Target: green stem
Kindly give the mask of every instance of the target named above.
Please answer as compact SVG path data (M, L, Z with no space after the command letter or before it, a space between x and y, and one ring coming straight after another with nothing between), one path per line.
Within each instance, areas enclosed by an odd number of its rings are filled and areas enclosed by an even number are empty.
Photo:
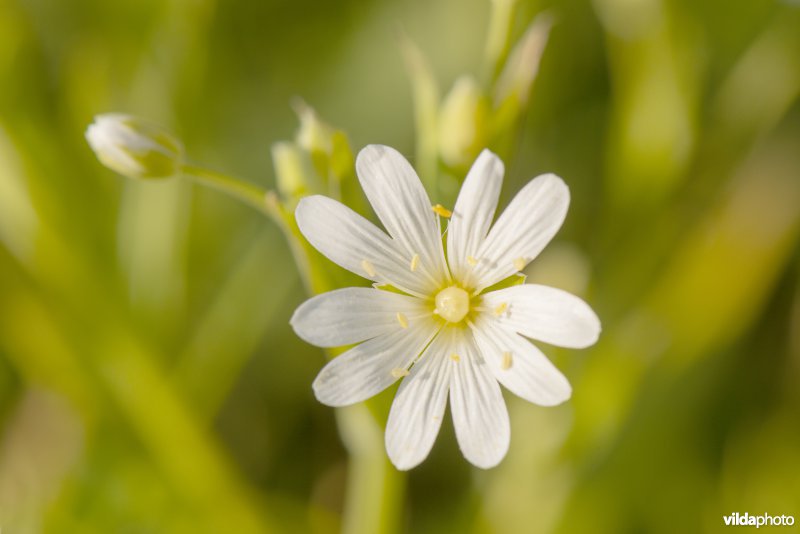
M272 218L280 218L273 203L269 201L269 194L267 190L260 187L214 171L191 165L183 165L182 170L183 174L198 183L224 193L258 210Z
M365 404L336 410L337 422L341 436L349 455L349 468L343 524L343 531L349 534L393 534L400 531L405 489L405 476L390 464L386 456L381 425ZM275 193L226 175L195 166L185 165L182 169L185 175L199 184L213 188L257 209L278 224L288 241L302 280L309 294L318 294L337 288L325 270L323 261L300 233L293 215L280 201ZM328 350L328 357L334 357L333 353Z
M315 257L317 254L300 233L292 212L285 207L274 192L221 173L192 165L183 165L182 170L184 175L199 184L214 189L258 210L276 223L286 237L301 278L308 293L315 294L327 291L334 288Z
M405 474L397 470L388 460L384 450L384 434L375 417L364 403L353 406L337 409L336 414L339 431L349 456L348 480L343 521L341 531L346 534L392 534L402 531L402 516L405 491Z

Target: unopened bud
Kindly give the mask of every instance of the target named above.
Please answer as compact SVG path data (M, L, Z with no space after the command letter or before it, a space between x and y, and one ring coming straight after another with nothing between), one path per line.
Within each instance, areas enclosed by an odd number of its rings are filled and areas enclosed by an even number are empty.
M488 102L475 80L467 76L458 79L444 101L441 110L439 125L439 147L442 160L451 167L460 167L468 165L474 160L477 153L484 147L487 133L489 107Z
M295 202L302 197L318 191L319 185L313 174L308 156L300 146L290 142L279 142L272 145L272 155L276 178L277 189L286 200L291 203Z
M516 107L521 109L527 104L530 94L532 85L537 75L541 58L547 43L553 20L549 13L545 12L536 17L509 55L496 83L494 90L494 107L500 107L508 100L513 100Z
M114 171L127 177L150 179L168 178L179 173L183 162L183 148L180 142L161 128L129 115L111 113L96 116L94 121L87 129L85 135L89 144L102 164Z
M300 128L296 136L296 144L309 154L315 170L320 178L324 181L332 180L339 181L352 175L353 159L353 154L346 136L343 131L336 129L322 120L313 108L298 98L293 101L293 106L300 121Z
M298 98L292 103L300 121L300 128L297 134L296 141L301 147L310 153L323 153L327 155L331 153L333 147L332 138L335 130L329 125L321 120L314 109Z

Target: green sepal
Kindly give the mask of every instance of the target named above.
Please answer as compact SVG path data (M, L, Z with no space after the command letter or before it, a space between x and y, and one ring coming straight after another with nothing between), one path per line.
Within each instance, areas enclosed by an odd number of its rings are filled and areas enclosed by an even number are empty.
M498 290L516 286L521 285L525 283L527 279L526 275L522 273L515 273L509 277L483 290L482 293L486 293Z

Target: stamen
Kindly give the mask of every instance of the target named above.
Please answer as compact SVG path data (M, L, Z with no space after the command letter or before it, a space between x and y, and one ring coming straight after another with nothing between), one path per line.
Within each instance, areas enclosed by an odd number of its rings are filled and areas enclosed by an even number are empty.
M527 263L525 259L521 257L515 259L513 263L514 267L517 271L522 271L525 267Z
M493 311L495 316L499 317L506 311L508 307L508 303L504 302L495 307Z
M435 204L437 205L432 206L432 211L444 218L449 218L452 216L452 212L440 204Z
M367 274L367 275L371 277L375 277L377 273L372 263L365 259L361 261L361 265L364 270Z
M502 370L507 370L511 368L513 364L512 352L505 351L507 352L503 352L501 364L500 366Z
M410 269L413 273L417 269L420 259L420 258L419 254L415 254L412 258L410 262Z
M457 363L460 362L460 356L457 354L453 353L450 355L450 359Z
M396 317L402 328L406 329L409 326L408 321L405 315L400 312L397 312Z
M409 371L407 369L401 368L395 368L391 370L391 374L394 378L398 378L398 379L409 375Z
M477 265L478 264L478 260L472 256L468 256L466 260L469 265L473 267Z

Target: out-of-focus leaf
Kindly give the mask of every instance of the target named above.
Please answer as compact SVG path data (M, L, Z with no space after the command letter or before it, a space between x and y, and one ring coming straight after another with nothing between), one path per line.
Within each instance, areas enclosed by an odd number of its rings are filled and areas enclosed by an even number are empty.
M415 164L416 170L427 190L432 193L438 191L438 152L437 137L438 131L437 120L439 100L439 86L427 60L416 44L405 35L401 35L400 43L407 72L410 79L414 106L414 120L416 135L416 143Z

